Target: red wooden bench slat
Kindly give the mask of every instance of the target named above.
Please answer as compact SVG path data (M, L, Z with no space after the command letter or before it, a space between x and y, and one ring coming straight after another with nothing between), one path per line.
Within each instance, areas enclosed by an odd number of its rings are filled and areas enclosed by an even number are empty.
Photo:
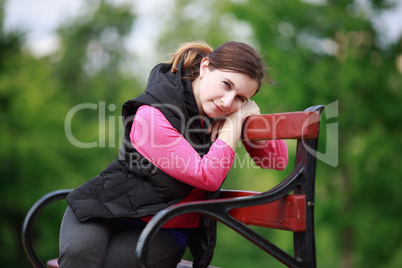
M242 137L243 140L281 139L308 139L317 138L319 130L319 121L320 113L315 111L303 111L299 112L283 113L271 114L267 114L251 116L246 120L244 127L245 130Z
M247 225L271 228L274 229L285 230L297 232L302 232L306 230L305 205L306 207L305 195L288 195L288 196L267 204L250 207L231 209L230 215L240 221ZM258 192L244 191L238 191L224 190L221 194L221 198L231 198L248 196L258 194Z

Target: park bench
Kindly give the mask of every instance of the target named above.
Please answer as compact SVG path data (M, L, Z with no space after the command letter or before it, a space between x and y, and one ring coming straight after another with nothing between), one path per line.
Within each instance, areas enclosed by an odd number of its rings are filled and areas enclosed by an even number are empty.
M273 188L263 192L255 192L235 190L222 190L221 194L219 199L191 202L173 205L157 213L147 225L140 236L135 254L140 267L147 267L147 253L152 238L168 220L179 215L189 213L199 213L212 218L234 230L261 249L289 267L316 267L316 258L314 224L316 156L318 145L320 114L325 107L319 104L303 111L252 116L247 119L242 136L243 140L284 139L297 139L295 162L294 168L286 178ZM45 265L35 252L32 243L32 230L34 221L43 208L56 201L65 199L71 190L59 190L50 193L39 199L31 208L27 214L22 229L22 241L27 257L34 267L58 267L57 259L49 260ZM248 226L256 226L289 231L293 232L294 255L292 256ZM181 268L192 267L191 262L183 260L177 267Z

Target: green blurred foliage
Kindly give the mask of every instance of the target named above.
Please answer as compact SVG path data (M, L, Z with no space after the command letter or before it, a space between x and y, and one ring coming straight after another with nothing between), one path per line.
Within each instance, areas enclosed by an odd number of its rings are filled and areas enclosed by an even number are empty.
M381 33L374 30L371 18L377 16L383 9L392 8L392 1L368 0L373 12L367 13L352 1L320 1L320 5L301 1L251 0L188 1L174 0L160 32L157 54L161 61L183 41L205 40L214 47L228 40L245 41L258 49L270 67L270 74L277 82L277 87L265 87L255 98L263 114L301 110L313 105L322 104L332 107L322 115L320 151L330 162L318 161L316 195L316 236L318 267L401 267L402 238L400 205L402 200L401 168L398 161L402 144L399 114L402 91L402 40L391 44L386 44ZM106 1L85 0L86 4L79 14L62 24L56 31L61 41L60 49L48 57L36 58L23 48L25 35L23 31L4 32L4 1L0 0L0 175L1 214L0 231L0 263L6 267L29 267L20 243L21 226L26 212L39 197L52 190L76 187L97 174L118 154L121 103L142 93L145 78L128 71L125 67L136 59L125 50L124 42L136 21L130 6L110 4ZM212 264L223 267L278 267L283 265L223 225L219 225L218 245ZM262 191L272 188L288 174L294 160L295 141L288 141L290 157L289 167L284 171L261 170L254 166L242 147L238 148L235 164L224 184L224 188ZM61 202L47 208L37 220L35 244L43 260L57 256L58 230L65 204ZM288 232L255 228L287 251L292 254L292 235ZM93 147L84 149L73 145L72 138L88 144L95 143ZM70 137L65 130L65 122L68 114L72 115ZM339 137L331 133L331 125L339 127Z
M128 58L122 42L130 31L134 20L130 6L112 5L105 2L87 1L87 5L77 17L68 21L59 28L58 33L61 43L59 50L52 55L42 58L36 58L23 48L24 36L22 32L4 32L3 27L4 12L0 12L0 81L1 139L0 156L1 168L0 193L2 200L1 208L0 241L1 251L0 263L5 267L30 267L22 249L20 235L23 219L28 210L38 198L48 192L58 189L76 187L97 174L118 155L120 114L120 106L125 100L136 96L141 92L138 80L121 69ZM37 250L45 260L58 255L58 230L65 203L52 205L38 218L35 236ZM71 131L72 139L88 144L95 143L93 148L83 149L75 146L67 139L65 125L66 116L73 110L71 124L66 126Z

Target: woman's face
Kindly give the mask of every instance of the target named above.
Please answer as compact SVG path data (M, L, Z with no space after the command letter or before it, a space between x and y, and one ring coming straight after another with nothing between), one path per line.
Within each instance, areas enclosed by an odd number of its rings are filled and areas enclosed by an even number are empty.
M205 58L201 61L200 72L200 76L193 85L194 93L200 115L206 115L213 118L230 114L242 108L247 102L256 92L258 88L258 83L254 80L246 75L240 73L229 71L223 71L217 69L213 70L208 67L209 61Z

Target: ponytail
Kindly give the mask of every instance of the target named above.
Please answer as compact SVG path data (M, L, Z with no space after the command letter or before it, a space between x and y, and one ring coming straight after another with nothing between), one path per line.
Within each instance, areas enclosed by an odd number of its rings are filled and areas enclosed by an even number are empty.
M201 60L209 55L213 50L209 45L204 42L193 42L189 43L185 43L181 45L181 46L175 53L171 54L171 60L167 62L172 65L171 69L172 73L176 73L178 64L183 60L182 71L188 71L185 78L189 78L192 81L196 79L199 75L199 71Z

